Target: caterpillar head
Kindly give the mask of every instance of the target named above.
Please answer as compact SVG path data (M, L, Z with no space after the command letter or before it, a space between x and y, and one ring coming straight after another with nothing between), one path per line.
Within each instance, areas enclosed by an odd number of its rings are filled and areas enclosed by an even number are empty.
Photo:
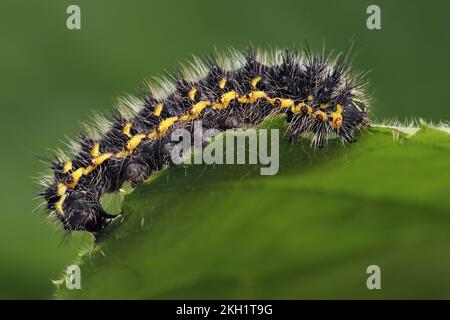
M367 107L365 102L359 99L355 98L350 98L352 99L348 99L344 109L344 120L345 118L347 123L352 123L352 125L359 125L364 124L367 118L368 114Z
M57 209L57 202L60 197L55 196L56 189L53 187L49 187L42 195L48 203L49 209L55 211L55 215L62 223L65 230L79 230L88 231L93 233L102 231L114 216L107 214L99 205L98 197L90 191L80 190L72 190L67 192L64 198L61 208Z
M65 198L63 206L64 228L71 230L81 230L98 229L97 222L99 214L99 209L95 202L93 198L88 192L76 190L72 190L74 191L69 192L67 197Z

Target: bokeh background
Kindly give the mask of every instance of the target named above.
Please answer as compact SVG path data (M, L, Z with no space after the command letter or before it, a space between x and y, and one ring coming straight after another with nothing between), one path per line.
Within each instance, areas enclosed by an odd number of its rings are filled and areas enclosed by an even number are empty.
M51 279L57 278L63 268L74 259L79 249L93 241L87 234L74 234L64 241L63 233L47 222L44 213L32 213L38 202L32 200L36 192L31 179L43 168L39 161L49 148L63 147L64 136L79 132L79 123L89 119L93 110L102 111L113 105L116 98L125 93L134 93L145 79L176 68L176 63L190 58L192 54L203 55L211 52L215 47L221 50L229 47L244 48L248 45L301 46L306 39L314 50L321 50L324 42L328 49L344 50L352 38L356 41L354 67L360 70L372 70L369 76L374 88L374 116L377 120L422 118L435 121L449 120L450 34L448 29L450 4L443 1L336 1L264 0L190 1L109 1L1 0L0 5L0 62L1 148L0 169L2 206L0 210L0 298L50 298L53 290ZM74 3L81 7L82 30L70 31L66 28L66 7ZM366 29L366 9L371 3L381 6L382 30Z

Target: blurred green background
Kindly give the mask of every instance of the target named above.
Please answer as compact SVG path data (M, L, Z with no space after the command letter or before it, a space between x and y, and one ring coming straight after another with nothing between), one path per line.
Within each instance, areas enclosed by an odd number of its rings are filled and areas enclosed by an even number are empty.
M105 111L122 93L134 93L145 79L176 68L178 62L188 59L192 54L199 55L210 53L213 48L224 49L230 46L245 48L247 44L299 47L306 39L314 50L321 50L324 41L328 49L344 50L352 37L356 40L354 67L359 70L372 70L369 76L375 90L374 117L379 120L396 118L402 120L419 117L436 121L449 119L450 36L448 28L450 4L443 1L341 1L261 1L135 1L48 1L1 0L0 5L0 91L2 111L1 139L2 153L0 170L2 206L0 220L0 298L49 298L53 290L51 282L76 255L78 250L91 242L89 235L76 233L66 241L54 225L47 223L45 214L32 212L38 203L32 200L35 192L31 177L42 169L38 156L46 155L47 148L63 147L64 136L79 132L79 122L89 119L92 110ZM66 27L66 7L74 3L81 7L82 30L69 31ZM366 7L376 3L382 8L382 30L366 29Z

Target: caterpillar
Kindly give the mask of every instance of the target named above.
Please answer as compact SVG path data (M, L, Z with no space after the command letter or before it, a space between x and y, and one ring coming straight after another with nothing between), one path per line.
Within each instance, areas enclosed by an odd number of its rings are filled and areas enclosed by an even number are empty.
M204 129L214 128L222 131L232 128L242 128L248 125L257 125L267 118L279 114L285 115L291 138L304 134L312 136L311 143L317 147L324 147L331 136L345 143L355 142L355 133L368 125L368 114L369 100L366 93L367 83L364 73L352 72L348 60L348 52L335 55L311 52L309 48L301 50L281 50L269 52L251 48L243 52L231 51L225 54L218 53L202 58L195 58L188 67L184 67L157 83L150 83L136 99L124 99L127 111L122 107L100 121L100 131L90 128L71 143L73 156L69 157L62 153L50 161L51 175L46 179L45 188L39 193L53 217L60 221L65 230L84 230L95 234L102 231L114 217L103 210L99 202L100 197L106 193L117 192L127 180L134 187L149 178L151 174L170 164L171 134L176 127L192 130L194 120L201 119Z

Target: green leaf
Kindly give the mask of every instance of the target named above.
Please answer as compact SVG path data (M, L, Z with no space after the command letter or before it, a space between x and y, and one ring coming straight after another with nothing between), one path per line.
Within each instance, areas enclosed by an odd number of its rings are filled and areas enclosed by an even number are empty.
M167 168L126 196L122 208L122 215L111 224L88 252L80 260L82 290L68 290L63 285L57 293L56 298L156 298L292 299L307 298L450 298L450 135L423 125L412 137L392 128L370 128L358 137L358 142L343 146L334 141L324 150L313 150L306 138L292 143L284 139L280 147L280 172L274 176L260 176L257 165L186 165ZM381 290L367 290L368 265L378 265L381 269ZM277 118L262 127L287 129L284 120Z

